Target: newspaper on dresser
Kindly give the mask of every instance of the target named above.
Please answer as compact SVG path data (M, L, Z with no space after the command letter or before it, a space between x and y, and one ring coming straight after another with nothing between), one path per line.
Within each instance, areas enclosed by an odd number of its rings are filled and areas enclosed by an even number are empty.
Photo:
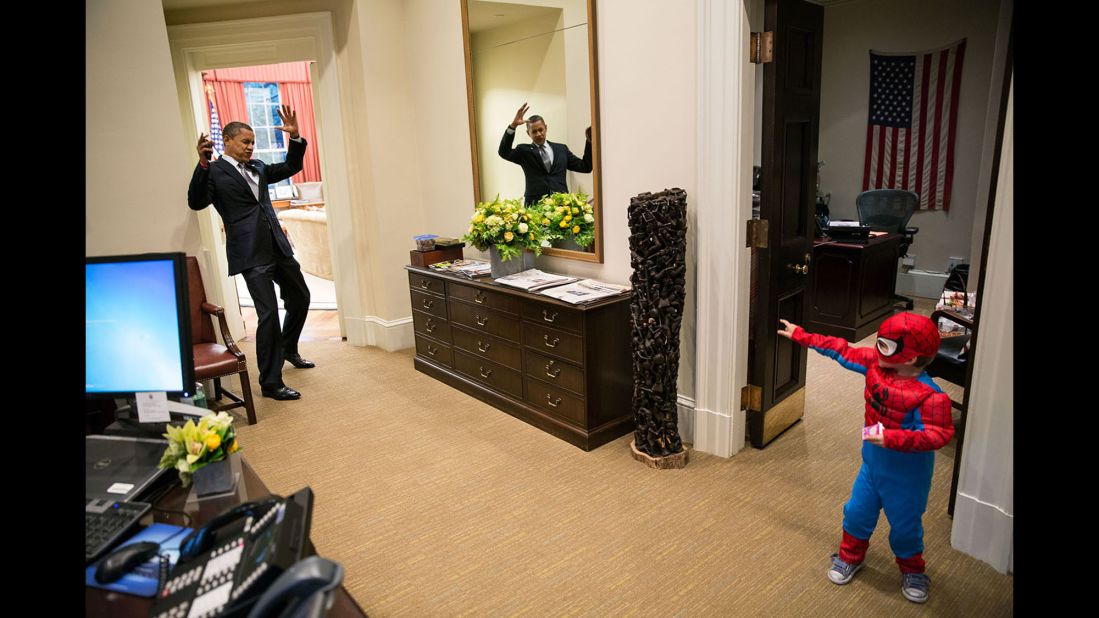
M630 287L606 283L591 279L585 279L573 283L542 290L541 294L573 304L582 304L613 296L621 295L629 291Z
M428 266L432 270L450 273L472 278L489 276L491 272L491 265L487 262L482 260L466 259L440 262Z
M539 291L551 287L571 283L579 280L579 278L543 272L537 269L529 269L521 272L494 279L496 283L532 292Z

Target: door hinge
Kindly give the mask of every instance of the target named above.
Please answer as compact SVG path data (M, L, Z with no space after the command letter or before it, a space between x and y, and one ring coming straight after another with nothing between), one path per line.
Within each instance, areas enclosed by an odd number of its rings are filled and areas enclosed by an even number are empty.
M763 219L752 219L747 221L746 247L751 248L768 248L768 238L769 228L768 221Z
M762 391L761 387L749 384L743 387L741 393L741 408L746 410L755 411L761 411L762 405Z
M756 64L769 63L773 61L773 55L774 33L767 30L767 32L754 32L750 33L750 62Z

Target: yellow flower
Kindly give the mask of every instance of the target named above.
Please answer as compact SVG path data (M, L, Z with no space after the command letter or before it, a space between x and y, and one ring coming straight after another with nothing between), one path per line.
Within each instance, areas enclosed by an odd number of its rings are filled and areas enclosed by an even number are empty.
M237 441L234 437L232 444L228 447L227 452L231 454L239 450L239 446Z
M509 242L513 240L514 236L515 235L511 232L509 231L504 234L505 241Z
M571 222L573 216L569 215L562 220L566 222Z
M566 221L561 221L559 225L562 228L567 228L568 226L568 222Z
M207 437L205 441L208 451L213 451L217 449L221 444L221 437L217 433L213 433Z
M548 218L544 218L542 222L543 225L549 225L550 223L549 219Z
M578 214L579 212L578 208L574 207L571 210L572 214Z
M529 234L529 236L530 240L534 240L535 236L535 234L533 232Z
M479 213L474 220L475 223L480 223L484 221L485 217L485 215Z
M580 226L574 226L572 230L573 233L576 234L580 232Z

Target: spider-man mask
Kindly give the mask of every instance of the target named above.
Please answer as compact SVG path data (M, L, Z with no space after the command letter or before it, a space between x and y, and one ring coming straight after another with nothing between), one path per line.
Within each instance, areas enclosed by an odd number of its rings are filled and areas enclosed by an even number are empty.
M933 357L937 353L940 343L940 335L934 323L928 317L906 312L896 314L885 320L879 329L876 344L880 360L892 364L903 364L916 357Z

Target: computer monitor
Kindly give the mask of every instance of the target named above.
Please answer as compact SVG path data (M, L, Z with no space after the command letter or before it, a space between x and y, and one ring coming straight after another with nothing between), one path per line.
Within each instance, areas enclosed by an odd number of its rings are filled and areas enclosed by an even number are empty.
M112 397L132 399L136 393L161 391L181 397L191 397L195 388L186 261L185 253L151 253L145 254L86 258L86 397Z

